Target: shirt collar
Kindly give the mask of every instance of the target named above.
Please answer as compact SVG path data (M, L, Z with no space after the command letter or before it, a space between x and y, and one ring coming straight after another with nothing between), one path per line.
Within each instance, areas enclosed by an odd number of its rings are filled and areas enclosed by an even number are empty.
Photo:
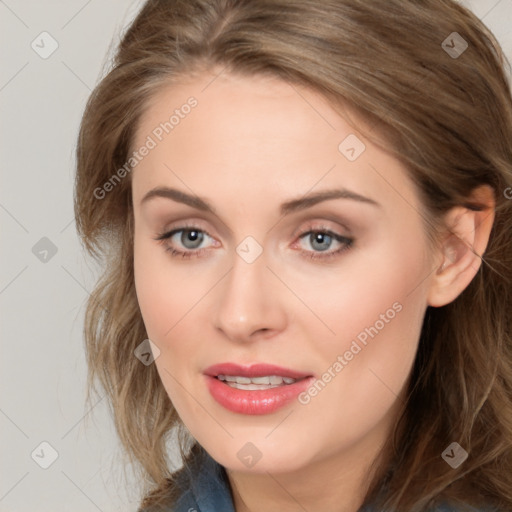
M203 449L199 447L199 452L188 472L189 486L188 491L181 501L183 506L179 506L177 512L235 512L228 479L225 468L218 463Z

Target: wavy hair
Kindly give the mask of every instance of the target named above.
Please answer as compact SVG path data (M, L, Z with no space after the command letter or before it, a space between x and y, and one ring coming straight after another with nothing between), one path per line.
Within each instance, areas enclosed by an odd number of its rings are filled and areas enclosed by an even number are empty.
M167 440L177 432L182 460L187 465L200 448L183 426L160 380L155 365L143 366L133 352L147 336L135 292L133 266L133 217L130 172L105 195L104 186L128 161L139 121L151 98L176 78L217 67L223 72L250 75L266 74L308 87L324 96L334 106L348 105L373 127L364 135L404 163L418 190L430 227L441 225L443 214L456 205L481 208L467 199L478 185L487 184L493 188L496 202L495 219L486 253L477 275L456 300L441 308L427 307L406 401L392 435L384 448L385 464L372 480L365 501L387 511L420 512L442 501L462 507L490 505L500 510L512 510L512 106L510 80L504 67L511 65L492 33L471 11L450 0L150 0L145 3L120 40L111 67L92 92L82 118L76 152L77 162L74 201L77 230L85 250L101 263L102 273L87 303L84 326L85 345L88 367L88 402L99 385L108 398L121 446L143 476L142 507L177 498L176 470L171 470ZM442 460L441 453L455 440L469 452L469 458L455 470ZM469 45L461 55L449 54L459 36ZM384 134L387 146L369 132Z

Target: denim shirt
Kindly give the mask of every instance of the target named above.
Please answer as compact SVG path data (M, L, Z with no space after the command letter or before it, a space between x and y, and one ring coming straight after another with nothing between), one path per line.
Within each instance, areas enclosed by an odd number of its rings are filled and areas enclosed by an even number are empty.
M189 487L180 497L175 506L172 512L235 512L233 501L231 495L230 488L225 469L212 458L207 452L203 450L203 455L194 467L195 471L189 481Z
M235 512L233 501L231 495L230 488L225 469L213 459L203 449L203 454L200 460L196 461L190 477L186 478L186 482L183 486L183 492L173 508L168 508L165 512ZM428 512L457 512L457 510L446 505L442 505ZM364 507L358 512L379 512L370 507ZM474 512L498 512L496 511L471 509ZM151 509L138 511L141 512L152 512Z

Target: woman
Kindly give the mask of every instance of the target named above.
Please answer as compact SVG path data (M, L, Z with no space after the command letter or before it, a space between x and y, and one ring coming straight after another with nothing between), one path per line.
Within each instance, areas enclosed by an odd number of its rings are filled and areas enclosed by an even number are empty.
M149 0L121 40L112 69L94 90L85 111L78 140L75 206L78 231L88 252L101 259L105 271L88 303L85 333L91 390L97 378L110 399L120 440L147 480L141 510L214 511L413 511L512 510L512 286L512 102L503 53L493 35L472 13L453 1L355 0ZM167 442L176 433L184 466L168 457Z

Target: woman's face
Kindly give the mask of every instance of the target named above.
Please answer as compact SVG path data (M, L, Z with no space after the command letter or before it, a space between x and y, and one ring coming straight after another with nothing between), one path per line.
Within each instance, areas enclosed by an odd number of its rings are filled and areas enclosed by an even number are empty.
M158 348L156 366L169 397L190 432L218 462L233 470L274 473L301 469L330 458L358 461L370 460L389 434L414 360L435 262L428 246L419 200L402 164L377 147L356 131L316 93L271 78L239 77L223 73L216 77L205 74L169 87L155 96L139 125L135 142L138 158L132 177L135 230L134 262L137 297L149 338ZM176 190L172 193L143 198L156 187ZM320 193L333 193L333 197L321 200ZM169 238L157 241L159 235L172 232ZM273 379L251 380L265 375Z

